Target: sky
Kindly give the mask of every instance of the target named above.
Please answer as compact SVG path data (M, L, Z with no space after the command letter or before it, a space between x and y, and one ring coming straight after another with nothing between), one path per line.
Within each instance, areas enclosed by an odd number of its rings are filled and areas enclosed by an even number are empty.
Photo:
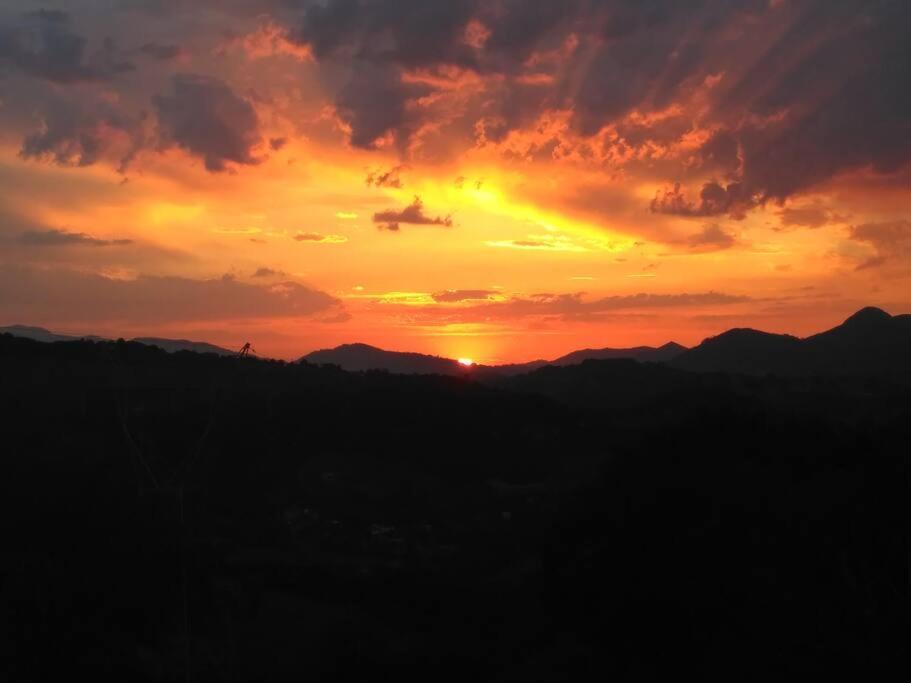
M876 304L895 314L911 310L911 5L900 0L124 0L5 0L0 6L0 324L33 324L64 333L191 338L235 348L250 340L261 355L292 359L313 350L353 342L494 363L553 358L578 348L698 342L735 326L806 335L834 326L860 307Z

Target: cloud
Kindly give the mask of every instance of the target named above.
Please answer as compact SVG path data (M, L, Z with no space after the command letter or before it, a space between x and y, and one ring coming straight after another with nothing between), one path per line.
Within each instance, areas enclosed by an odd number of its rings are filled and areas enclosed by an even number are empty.
M404 185L400 175L407 167L403 165L399 165L382 172L382 170L369 172L366 179L366 186L400 188Z
M453 225L451 216L444 216L430 217L424 213L424 206L420 197L415 196L413 203L402 210L390 210L374 213L373 222L379 224L381 229L397 232L400 228L400 224L423 225L434 225L448 227Z
M727 249L735 245L737 241L734 236L726 232L718 224L711 224L703 227L701 231L692 235L688 238L687 242L691 249L702 251L714 251Z
M164 144L174 144L203 159L207 170L211 172L223 172L229 169L229 164L254 165L262 161L253 154L253 150L261 141L258 116L249 101L235 94L231 87L217 78L190 74L179 74L172 78L172 94L152 97L157 111L161 136Z
M296 241L303 242L311 242L329 244L341 244L348 241L347 237L340 235L314 233L311 232L307 233L298 233L292 238Z
M309 6L291 38L309 47L327 71L355 74L335 95L336 108L351 127L352 145L370 147L391 131L402 150L412 149L402 141L418 135L425 125L449 126L453 135L486 119L485 140L502 140L551 111L570 111L571 133L593 140L606 131L617 136L611 140L612 163L627 166L641 163L643 151L660 152L663 180L701 187L694 200L672 194L654 202L654 211L702 217L727 214L737 217L768 201L780 202L846 172L868 167L889 174L911 161L911 139L906 128L911 112L906 82L911 65L911 43L906 38L911 11L907 3L854 0L800 0L772 3L767 0L655 0L633 3L622 0L569 0L559 3L516 0L494 3L471 0L431 3L415 0L386 3L373 0L328 0ZM444 95L445 81L423 78L424 93L409 91L417 72L439 74L446 70L470 74L479 82L477 100L460 102L461 111L438 113L424 103ZM673 127L645 126L650 133L637 142L623 123L629 116L649 117L666 110L675 110ZM708 132L700 146L691 145L697 122Z
M433 300L439 303L458 303L468 301L490 300L496 297L498 293L490 290L447 290L432 294Z
M878 267L895 260L911 261L911 221L905 220L861 224L849 227L849 236L852 240L868 244L875 250L876 254L862 262L856 269L860 270Z
M795 207L789 206L782 209L778 214L782 226L787 228L796 227L802 227L814 229L819 228L831 223L838 223L846 221L846 217L825 209L821 206L815 204L813 205Z
M21 233L19 237L19 242L25 245L37 247L80 246L102 247L113 246L124 246L133 244L133 240L127 239L106 240L93 237L84 233L77 233L55 229L48 230L31 230Z
M142 275L132 280L117 279L65 269L46 270L21 266L8 265L0 267L0 318L30 322L122 322L136 325L181 322L262 318L295 318L341 313L341 303L330 295L294 282L284 282L263 286L247 284L228 277L206 280Z
M139 53L158 61L169 61L177 59L185 54L184 49L177 45L169 44L162 44L153 42L149 42L142 45L138 50Z
M147 144L141 116L132 116L118 100L100 96L92 89L75 89L43 86L36 89L35 83L21 82L20 99L3 102L14 107L31 106L30 118L39 120L37 128L25 133L19 153L23 159L46 161L65 167L87 167L106 159L117 163L121 172L125 171L136 155Z
M286 274L282 271L273 269L265 267L260 267L253 273L252 273L251 277L256 278L264 278L281 277Z
M492 301L464 307L445 309L448 316L454 315L463 320L538 317L555 317L563 319L594 319L619 311L725 306L745 303L751 301L751 297L715 292L702 293L660 294L643 293L631 295L620 295L588 299L581 293L566 293L562 294L544 293L522 296L517 295L501 301Z
M535 251L576 252L585 252L590 250L574 242L563 234L542 234L540 235L530 235L523 239L509 240L495 240L485 242L488 247Z
M447 2L358 0L202 0L192 3L163 0L67 3L70 14L49 10L12 15L26 0L15 0L0 18L0 69L14 80L3 92L4 122L15 112L17 137L36 113L41 122L22 145L22 155L71 166L87 166L103 159L119 137L128 140L124 159L153 144L140 134L149 92L155 92L148 125L158 118L159 147L177 146L201 158L212 172L260 162L256 146L276 147L280 138L261 140L266 128L307 131L310 102L343 131L353 147L390 152L411 163L468 153L478 147L511 163L550 165L567 162L595 171L675 189L660 193L650 205L655 213L695 217L741 216L769 202L780 203L854 171L893 174L911 162L911 103L905 81L911 68L911 42L906 39L911 13L908 3L855 0L691 0L568 0L564 2L457 0ZM213 48L227 41L271 62L238 70L230 59L209 59ZM213 76L177 75L168 91L160 80L183 53L194 55ZM53 91L68 105L49 108L43 100ZM399 182L380 171L374 181L390 188ZM106 34L137 47L122 51ZM543 132L542 122L555 119L563 125Z
M240 47L250 59L261 59L279 56L290 57L302 62L308 62L312 60L312 56L310 48L290 40L288 29L270 20L264 20L258 27L246 34L232 38L225 47L229 48L236 46Z
M404 148L411 136L420 126L415 110L407 109L407 102L430 94L431 88L422 84L412 84L403 82L399 73L393 69L369 62L361 62L354 65L351 78L339 91L336 97L336 110L339 117L351 129L350 142L352 146L365 149L377 149L387 134L394 133L400 148Z
M695 217L707 217L728 214L737 219L744 219L746 211L756 205L756 200L746 195L743 185L739 183L731 183L725 186L714 181L703 185L698 201L690 201L681 188L680 183L675 183L673 188L657 193L650 206L652 212L656 213Z
M30 76L62 84L68 84L109 79L118 74L133 71L135 67L122 58L111 40L106 40L101 48L92 54L87 54L86 39L72 31L69 13L42 9L24 14L15 22L8 24L0 24L0 64L10 64Z
M316 57L322 59L354 50L367 59L414 65L437 63L463 63L469 60L472 53L471 47L463 42L464 30L476 9L476 0L452 0L441 3L429 3L422 0L400 0L394 3L385 3L372 0L334 0L324 4L314 4L306 10L303 21L295 35L296 40L311 45Z

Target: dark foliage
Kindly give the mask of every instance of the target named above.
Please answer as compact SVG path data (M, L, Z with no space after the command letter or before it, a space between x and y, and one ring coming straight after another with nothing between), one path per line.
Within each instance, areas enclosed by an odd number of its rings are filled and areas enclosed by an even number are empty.
M595 361L477 384L467 377L407 376L162 350L134 343L81 341L45 344L4 335L0 337L0 411L3 437L0 578L0 659L8 680L225 681L612 681L811 680L834 673L871 681L907 679L911 615L908 506L911 391L886 377L782 377L699 374L625 360Z

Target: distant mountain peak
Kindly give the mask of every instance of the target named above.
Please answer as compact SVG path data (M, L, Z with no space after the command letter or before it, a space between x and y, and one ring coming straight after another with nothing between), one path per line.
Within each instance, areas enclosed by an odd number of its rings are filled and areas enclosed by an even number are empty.
M149 346L155 346L170 353L182 351L189 351L199 353L212 353L223 356L234 355L235 352L206 342L201 342L183 339L171 339L152 337L134 338L132 341Z
M373 351L385 351L378 347L360 342L355 342L353 343L348 343L340 345L332 349L326 349L335 351L342 350L350 350Z
M707 338L702 344L725 343L732 341L742 341L755 340L761 342L770 342L774 343L779 342L787 344L799 340L792 335L771 333L751 328L732 328L716 336Z
M7 333L13 336L30 339L44 343L87 341L101 342L110 340L102 337L90 335L83 335L79 336L62 334L58 334L44 328L17 324L0 328L0 334ZM132 339L131 341L149 346L156 346L168 352L187 351L202 353L214 353L220 355L233 355L234 352L205 342L198 342L182 339L171 339L146 337Z
M881 324L892 320L892 316L882 309L875 307L864 307L845 320L842 326L864 326Z
M316 365L336 365L348 371L386 370L390 372L408 374L440 374L445 375L464 374L464 368L455 360L417 353L389 351L362 343L346 344L330 349L319 350L306 355L301 360Z
M45 328L16 324L8 326L1 328L3 332L11 334L18 332L23 333L45 334L49 335L54 334Z

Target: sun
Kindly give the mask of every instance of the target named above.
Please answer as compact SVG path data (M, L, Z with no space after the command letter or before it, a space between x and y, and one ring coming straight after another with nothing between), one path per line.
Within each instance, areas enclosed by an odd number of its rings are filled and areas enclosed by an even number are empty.
M474 366L475 364L473 360L469 358L459 358L458 363L463 366L468 367Z

